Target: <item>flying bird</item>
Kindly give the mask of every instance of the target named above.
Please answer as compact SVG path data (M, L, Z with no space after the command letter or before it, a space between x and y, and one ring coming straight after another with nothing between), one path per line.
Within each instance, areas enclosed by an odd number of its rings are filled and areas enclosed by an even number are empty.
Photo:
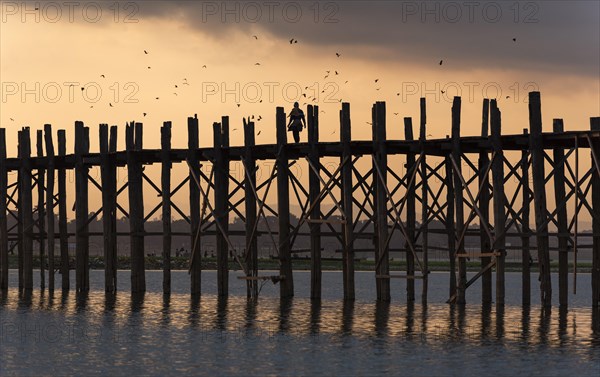
M177 96L178 96L178 95L175 91L173 94Z
M441 93L444 94L445 94L445 91L442 90Z
M254 37L257 41L258 39L259 38L255 35L253 35L253 39Z
M512 42L516 42L517 39L515 38L511 39L514 41Z
M14 121L14 119L12 118L8 118L12 121Z
M203 65L202 68L207 68L207 65Z
M257 134L257 136L261 134L261 133L260 129Z
M398 91L397 96L400 96L400 93Z
M144 111L143 116L146 117L147 113L146 114Z
M112 107L113 107L112 103L109 103L109 106Z
M178 85L174 85L176 89L177 87L178 89Z
M159 100L159 97L154 98L157 100Z
M105 75L103 74L99 76L103 77L101 78L105 78Z
M506 99L509 99L510 97L511 96L506 96Z
M338 71L335 71L335 75L338 75L339 74Z
M144 50L144 53L147 54L148 54L147 50Z
M336 55L338 58L341 57L341 54L340 54L336 52Z
M395 112L394 115L398 115L400 113Z
M256 66L260 66L261 64L257 62L258 63L255 63Z
M439 65L441 66L443 64L443 60L440 60Z
M81 87L81 91L85 91L85 88L83 87Z
M294 43L294 39L292 39L294 38L290 39L289 43L292 44Z
M150 65L149 67L148 65L147 69L151 69Z
M346 84L350 81L346 80L345 83Z
M375 79L374 81L376 84L379 80L380 79Z
M237 107L240 107L240 104L237 104Z

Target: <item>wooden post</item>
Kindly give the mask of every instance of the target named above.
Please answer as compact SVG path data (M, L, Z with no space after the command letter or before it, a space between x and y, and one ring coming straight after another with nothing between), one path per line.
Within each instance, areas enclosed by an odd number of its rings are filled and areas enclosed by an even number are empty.
M245 213L246 219L245 223L246 247L245 254L246 267L251 277L258 277L258 247L257 236L253 234L254 226L257 220L257 205L253 187L256 187L256 172L257 168L253 150L255 146L255 123L244 119L244 144L245 148L244 159L245 166L248 170L244 177L245 207ZM247 280L247 298L258 298L258 281L254 280Z
M38 241L39 249L40 271L40 288L45 290L45 264L46 266L45 257L45 206L44 202L45 196L45 169L38 167L37 183L38 205L37 203L38 219ZM43 146L44 142L42 129L36 132L36 138L37 156L41 158L43 157Z
M50 124L46 124L44 127L44 134L47 159L48 157L47 172L46 199L47 233L48 259L48 287L50 291L54 291L55 281L55 252L55 224L54 203L55 169L55 164L54 149L52 135L52 129Z
M495 154L491 169L492 173L494 220L494 234L495 242L492 248L500 254L496 258L496 306L503 306L505 299L505 256L506 252L505 239L506 216L505 210L504 173L504 167L503 152L501 140L501 113L497 106L496 100L491 100L491 138L492 148Z
M566 194L565 187L565 162L563 161L565 156L564 149L560 147L554 149L553 153L554 165L554 185L556 209L556 215L558 235L559 281L559 305L566 307L568 304L568 261L569 241L570 235L568 227L567 212L566 204L561 204L565 199ZM553 119L553 133L564 133L563 119Z
M354 263L354 247L353 249L354 238L353 229L354 231L353 216L353 189L352 177L353 173L351 144L351 130L350 107L350 103L342 103L342 108L340 111L340 138L342 149L342 155L340 159L340 163L346 162L342 167L341 171L342 197L341 205L345 215L343 226L343 254L344 300L355 300Z
M449 270L450 268L449 283L449 297L451 297L457 293L456 278L456 257L455 259L456 243L455 220L454 214L455 212L454 187L452 176L452 163L449 157L445 156L445 177L447 210L446 211L446 229L448 240Z
M32 199L32 179L31 160L30 131L29 127L24 127L21 132L21 171L21 193L20 191L22 217L23 231L22 235L23 253L23 288L26 290L33 290L33 228L34 224L33 220Z
M188 117L187 125L188 127L188 161L191 167L190 175L189 192L191 243L193 249L190 251L192 256L190 273L191 295L199 295L201 292L201 247L200 242L196 238L200 228L200 189L193 176L200 177L200 167L198 159L199 137L199 122L196 114L194 117Z
M8 177L6 163L7 154L6 151L6 131L4 128L0 128L0 290L8 290L8 238L7 215L7 207L6 203L7 193L7 183Z
M126 137L127 165L129 185L128 190L129 198L131 265L131 289L132 293L140 293L146 291L145 278L144 229L143 219L144 215L142 176L142 165L139 154L142 149L142 124L132 122L126 126Z
M597 212L595 217L593 215L592 226L593 237L592 254L592 306L595 312L600 305L600 219ZM594 169L592 177L592 208L596 209L600 208L600 174L594 158L592 158L592 169ZM592 138L592 146L597 159L600 155L600 140L597 136ZM591 130L596 132L600 131L600 117L590 118L590 124Z
M172 122L164 122L161 131L161 180L162 202L163 247L162 255L163 259L163 294L170 294L171 290L171 249L172 245L171 224L171 170L172 164L170 156L171 146L171 134Z
M290 217L289 208L289 172L287 152L287 138L286 115L283 107L277 107L276 114L277 150L278 152L276 165L277 167L277 197L278 201L279 243L280 275L284 277L280 284L280 298L288 298L294 296L294 291L291 256L291 248L289 236Z
M89 153L89 139L88 128L84 126L83 122L77 121L75 124L75 173L76 195L75 205L76 219L76 290L80 292L89 291L89 250L88 219L88 169L84 164L83 159L83 155Z
M529 174L529 151L525 148L522 152L521 163L522 178L521 176L523 201L522 206L523 210L521 216L523 224L521 241L522 245L522 302L523 306L529 306L530 304L530 253L530 236L531 232L530 227L530 205L531 199L530 195ZM528 129L524 129L523 132L526 136L528 133Z
M460 125L461 103L461 97L455 96L453 101L452 112L452 155L458 169L458 171L453 171L453 182L456 189L454 198L455 202L456 228L455 230L459 235L463 233L465 223L464 218L464 201L461 177L462 171L462 157L460 147ZM465 304L465 295L467 279L466 278L466 258L459 256L458 263L458 275L457 304ZM464 237L461 237L457 246L456 254L461 255L465 254L464 241Z
M429 191L427 175L427 166L426 155L424 154L421 159L420 167L421 173L421 186L422 219L421 223L422 245L423 265L424 271L422 291L422 303L424 306L427 302L428 290L428 277L429 273L428 266L428 214L429 214L428 199ZM420 100L420 131L419 138L421 151L425 150L426 134L426 98L422 97Z
M224 149L225 144L228 143L228 124L225 128L225 124L213 122L215 159L214 174L214 180L215 188L214 192L215 208L215 219L219 224L217 230L216 237L217 261L218 296L223 297L228 296L228 252L229 248L226 237L223 233L228 231L228 201L229 189L228 164L226 160Z
M66 171L64 163L64 159L66 154L66 137L65 130L58 130L57 134L58 142L58 155L62 160L62 164L58 170L58 192L59 214L59 232L60 244L61 266L61 282L62 290L65 291L70 289L69 267L69 262L67 224L66 188Z
M318 106L308 105L308 128L309 158L310 162L315 168L316 172L309 168L309 201L313 206L309 216L311 220L317 220L321 218L320 213L320 202L316 203L321 189L320 187L319 172L320 167L318 146L319 138L318 120L319 110ZM321 299L321 281L322 277L321 260L321 223L315 222L310 222L311 272L311 299Z
M408 237L414 246L415 244L416 205L415 205L416 194L416 183L414 183L407 188L406 197L406 221L407 239ZM405 251L407 267L407 276L415 276L415 260L413 254L409 251L408 242L405 245ZM412 123L412 118L408 117L404 117L405 137L407 141L414 141ZM414 279L406 279L407 301L411 302L415 300ZM405 166L408 177L415 167L415 153L411 151L406 156L407 161Z
M390 301L390 278L381 276L389 276L389 247L385 241L388 236L388 218L386 189L388 164L387 159L386 136L386 107L385 102L377 102L373 109L374 145L375 157L375 161L382 175L381 179L378 175L377 171L374 171L374 178L377 182L375 190L375 197L377 233L377 249L376 258L378 265L376 273L377 277L377 301Z
M546 200L545 185L545 167L544 150L542 133L541 101L539 92L529 92L530 148L532 159L533 189L534 193L534 205L536 220L536 232L540 278L541 305L545 307L551 306L552 290L550 272L549 247Z
M487 151L481 151L479 155L478 168L479 179L478 183L481 188L478 205L482 216L479 220L480 224L479 233L480 231L480 253L491 253L491 241L485 229L483 224L489 224L489 204L490 200L489 177L485 176L489 163L489 156ZM482 304L487 305L492 304L492 271L489 269L482 274ZM489 132L489 99L485 98L483 102L482 121L481 136L487 139ZM491 257L481 257L481 267L483 268L491 263Z
M24 259L23 236L23 213L22 198L23 192L22 181L23 175L21 172L21 166L22 162L21 160L23 144L22 141L22 131L18 131L18 152L19 166L17 179L18 183L18 193L17 210L18 214L17 219L18 225L17 223L18 241L17 245L18 251L18 288L20 292L24 286Z
M116 126L110 129L111 134L109 140L109 129L107 124L100 124L100 139L102 194L102 201L104 244L103 242L105 265L105 291L112 293L116 292L117 282L116 217L116 168L114 152L116 152Z

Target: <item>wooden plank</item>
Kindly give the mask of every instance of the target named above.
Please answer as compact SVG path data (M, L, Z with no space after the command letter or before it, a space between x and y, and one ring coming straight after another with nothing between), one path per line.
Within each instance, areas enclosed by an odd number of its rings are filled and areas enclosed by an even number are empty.
M132 122L126 126L126 143L127 159L129 206L130 236L131 270L131 289L132 293L138 293L145 292L146 288L145 279L144 226L143 221L144 215L142 165L139 154L142 148L142 124Z
M593 236L592 255L592 308L597 309L600 305L600 216L598 215L593 216L592 225ZM591 179L592 191L592 208L596 209L600 208L600 175L597 164L596 158L592 158L592 168L594 172ZM590 118L590 127L592 131L600 131L600 117ZM597 157L600 152L600 138L596 136L592 138L592 143L593 151Z
M478 174L479 176L478 183L481 188L479 195L479 208L482 218L479 219L480 223L479 234L480 232L480 248L482 253L487 253L491 251L491 241L482 223L489 223L490 197L489 178L485 173L489 164L489 156L488 151L482 151L479 153L478 168ZM489 268L482 276L482 304L487 305L492 304L492 272ZM483 99L482 122L481 135L484 139L488 137L489 123L489 99ZM481 268L487 266L491 261L491 257L481 257Z
M568 267L569 233L567 215L567 207L559 205L565 201L566 192L565 187L565 155L563 147L558 147L553 149L554 175L553 179L555 195L556 213L558 236L559 282L559 305L567 308L568 302ZM562 119L553 119L553 133L559 134L564 132L564 125Z
M278 153L276 165L277 167L277 183L278 219L279 231L278 236L280 268L280 274L286 278L280 283L280 298L288 298L294 296L294 290L292 270L291 249L289 233L290 229L289 190L289 165L287 147L287 138L286 115L283 107L277 107L276 112L276 121L277 149Z
M17 228L18 236L17 234L18 260L18 287L21 291L24 287L24 258L23 235L24 231L23 222L23 202L22 198L23 194L23 187L22 183L23 175L21 170L22 164L22 151L23 147L22 136L22 131L18 131L18 164L17 168L18 174L18 194L17 209L18 215L17 219L18 223Z
M58 170L58 190L59 224L60 251L61 267L61 286L63 291L70 290L69 264L67 218L67 209L66 200L67 196L66 191L66 170L63 164ZM57 134L58 144L58 156L63 159L66 154L66 135L65 130L58 130Z
M521 164L522 204L522 208L521 217L523 226L522 227L521 245L522 251L522 304L526 306L530 305L531 280L530 277L530 262L531 258L530 251L530 237L531 233L530 224L530 206L531 200L529 178L529 150L523 149L521 157ZM524 135L528 135L528 129L523 129Z
M7 210L7 185L8 177L6 163L7 154L6 149L6 131L4 128L0 128L0 290L8 290L8 249L9 245L8 243Z
M46 149L46 153L48 161L47 168L46 201L47 242L48 252L48 290L53 291L55 287L55 224L54 201L55 173L55 155L52 136L52 128L50 124L44 124L44 136Z
M75 192L76 240L76 288L77 292L85 292L89 290L89 256L88 213L88 169L83 162L83 155L89 153L89 138L86 138L87 133L83 123L78 120L75 124L75 184L76 188Z
M340 158L340 165L347 159L341 170L341 193L342 197L341 206L345 214L344 221L342 225L343 241L343 280L344 300L355 300L354 253L353 245L354 243L353 205L352 174L353 173L351 144L351 133L350 104L344 102L340 111L340 141L342 148L342 155Z
M551 307L552 292L550 272L549 243L546 200L545 185L545 169L544 150L542 133L541 101L539 92L529 92L530 148L532 159L533 190L534 192L534 206L536 221L536 233L538 253L538 259L540 274L540 283L541 303L543 307Z
M503 306L505 301L505 262L506 248L505 235L506 221L505 208L506 202L504 188L504 163L503 158L504 154L502 146L501 135L501 113L497 106L496 100L491 100L491 140L492 148L495 154L491 169L492 174L494 222L494 243L491 248L500 254L496 259L496 306Z
M191 244L194 249L191 250L192 256L190 272L190 287L192 295L199 295L201 292L201 244L197 238L200 227L200 189L191 175L194 174L197 178L200 173L200 168L197 151L199 147L199 122L196 114L194 117L188 117L187 123L188 135L188 161L190 168L189 197Z
M416 243L415 237L416 215L416 193L415 184L411 184L407 189L406 196L406 224L407 238L411 241L413 245ZM413 135L412 118L408 117L404 117L404 125L405 139L408 141L413 141L414 139ZM406 252L407 274L409 276L414 276L415 272L415 262L414 255L410 252ZM406 169L407 175L415 169L415 162L416 158L415 153L409 152L406 156ZM407 301L410 302L415 301L414 279L409 279L406 286L407 296ZM405 243L405 248L408 248L408 243Z
M37 184L37 197L38 201L37 206L37 213L38 217L37 220L39 232L38 235L39 254L40 266L40 287L43 291L45 288L45 269L46 265L45 250L45 206L44 202L45 196L45 169L38 167ZM36 135L36 142L37 156L42 159L44 155L43 147L44 143L43 130L37 130Z
M256 187L256 161L253 151L255 147L255 123L249 120L244 120L243 124L244 128L244 141L245 151L244 162L249 170L244 176L245 212L246 219L245 224L246 248L245 253L246 267L249 274L248 279L254 278L258 278L258 242L257 238L253 233L257 218L257 205L253 187ZM247 298L258 298L258 283L254 280L247 280Z
M388 221L387 198L385 185L387 184L387 149L385 141L386 139L386 107L385 102L377 102L373 108L374 146L375 163L376 163L383 175L379 180L375 174L374 180L378 181L375 190L375 213L377 228L377 258L379 265L376 271L376 275L389 275L389 246L385 241L388 237ZM376 278L377 283L377 300L386 302L391 300L389 279Z
M421 199L422 209L421 228L422 248L424 275L422 289L422 304L426 306L428 293L428 277L429 273L428 266L428 256L429 252L428 239L428 219L429 207L428 203L429 187L427 177L427 164L426 155L424 154L421 159L420 165L421 179ZM426 121L426 98L422 97L420 100L420 123L419 142L420 148L423 152L427 138Z
M319 138L318 120L319 114L319 110L318 106L308 105L308 116L307 120L308 126L309 160L316 171L309 169L309 201L312 207L309 214L309 220L314 221L309 224L310 228L311 272L311 299L321 299L321 282L322 278L321 255L321 225L315 221L320 220L320 215L321 211L320 207L319 194L321 190L319 176L320 159L318 146Z
M22 196L21 204L23 231L22 235L23 253L23 288L26 290L33 290L33 230L34 224L33 220L32 197L32 181L31 158L30 131L29 127L24 127L21 132L21 188L20 197Z
M171 147L171 136L172 122L164 122L161 128L161 181L162 203L163 247L162 255L163 259L163 293L168 295L171 291L171 258L172 236L171 219L172 215L171 210L171 171L172 165L170 157Z

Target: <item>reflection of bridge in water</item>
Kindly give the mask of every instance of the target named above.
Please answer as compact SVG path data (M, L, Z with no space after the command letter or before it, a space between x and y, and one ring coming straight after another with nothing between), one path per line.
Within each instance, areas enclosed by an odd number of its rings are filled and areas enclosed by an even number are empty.
M575 282L578 252L592 250L592 304L600 305L600 218L593 208L600 208L600 118L591 118L591 131L564 132L562 119L553 119L553 133L542 133L540 93L529 93L530 128L519 135L501 135L501 113L495 100L484 100L481 137L460 137L461 98L453 98L451 137L427 141L425 98L421 99L419 137L415 140L411 118L404 118L405 140L386 140L386 103L378 102L372 107L372 141L352 141L349 103L341 104L339 142L319 142L319 106L307 106L308 143L287 144L285 111L276 108L277 144L255 145L254 122L244 120L244 146L229 146L229 117L213 124L214 148L199 148L198 118L188 118L188 149L171 149L171 121L161 127L161 150L142 149L142 123L127 124L125 151L117 152L117 126L100 125L100 153L89 153L89 128L76 121L74 154L67 155L65 130L58 130L58 151L55 155L50 124L37 133L37 157L31 157L30 128L19 130L19 158L7 158L5 129L0 129L0 198L0 236L1 286L8 287L8 238L18 239L19 287L28 290L33 288L33 242L39 240L42 261L48 256L49 289L54 289L54 238L60 239L60 258L67 257L69 236L76 238L76 287L79 292L89 290L89 236L104 237L105 287L108 292L116 290L117 236L130 237L132 292L145 292L144 237L162 236L164 274L163 289L170 292L170 253L173 235L170 222L173 210L189 223L192 246L190 261L191 294L200 294L201 238L210 235L216 237L218 295L228 295L228 260L230 252L244 273L249 296L256 296L261 279L279 280L281 297L293 296L292 257L298 237L310 238L311 297L320 298L322 237L333 237L342 247L344 299L355 299L355 242L372 240L378 301L390 300L390 278L407 279L407 300L415 300L415 279L423 279L422 300L426 302L430 253L445 251L451 272L448 285L450 302L465 303L465 291L481 278L483 303L492 303L492 273L495 269L495 303L503 305L505 297L505 266L507 251L520 250L522 262L522 303L530 304L530 255L537 261L543 306L551 305L550 251L558 253L559 303L566 306L571 262ZM268 236L277 252L280 267L278 276L259 276L257 236ZM75 171L76 232L67 233L66 170ZM404 241L400 251L406 262L405 273L390 273L390 239L398 232ZM171 164L186 162L190 174L173 188L171 184ZM101 206L89 215L89 184L103 192ZM189 187L189 208L183 210L173 203L172 196L185 186ZM256 164L260 159L273 161L273 168L265 180L257 180ZM161 184L154 183L144 172L144 165L161 163ZM144 187L157 191L162 201L148 211L143 194ZM163 219L162 232L145 231L145 222L160 211ZM593 236L579 231L578 218L583 214L593 218ZM309 172L308 186L291 173L295 164L305 164ZM296 200L303 211L296 224L290 224L290 200ZM130 232L116 232L117 211L129 218ZM246 224L243 231L229 231L228 215L234 214ZM230 161L241 161L245 176L239 179L228 173ZM127 166L128 182L121 187L117 186L116 167ZM467 259L480 262L479 273L467 280ZM103 232L89 232L88 225L102 212ZM230 239L234 236L245 236L245 247L239 256ZM277 209L265 203L272 185L277 187ZM447 244L442 247L428 243L435 233L447 236ZM123 208L116 199L127 187L129 209ZM339 165L328 169L320 159L337 157ZM100 183L88 174L90 167L101 167ZM18 181L8 184L7 172L18 171ZM469 251L467 244L477 239L480 244L479 251ZM277 217L276 229L267 222L267 214ZM68 273L62 273L62 288L69 288ZM7 215L15 219L18 224L7 230ZM200 169L202 162L212 165L209 174ZM58 232L54 231L55 207L58 207ZM37 191L37 210L33 208L33 191ZM335 204L327 210L323 204L325 199ZM532 204L535 227L530 229ZM551 246L550 239L557 239L557 247ZM580 149L587 150L580 162ZM417 219L417 204L423 216ZM42 262L42 284L46 281ZM558 230L549 233L549 224Z

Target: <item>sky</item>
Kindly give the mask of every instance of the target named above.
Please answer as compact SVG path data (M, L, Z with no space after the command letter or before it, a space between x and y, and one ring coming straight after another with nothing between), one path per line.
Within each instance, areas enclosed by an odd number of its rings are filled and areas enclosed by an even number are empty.
M15 156L17 131L22 125L40 130L46 122L67 130L68 152L72 151L73 122L80 120L90 127L91 151L98 151L97 126L101 123L120 125L119 150L124 148L124 123L133 120L144 122L144 147L160 147L159 129L163 121L173 121L173 148L187 147L186 117L199 114L201 147L212 145L212 124L226 115L230 116L231 145L243 144L242 117L255 116L258 144L275 143L275 108L280 105L289 110L295 101L320 105L320 140L339 141L339 101L350 102L353 140L371 139L370 108L375 101L387 102L388 139L403 139L403 117L411 117L418 124L420 96L427 99L429 138L442 138L449 134L452 96L462 96L462 134L480 134L482 98L496 98L502 112L503 134L520 133L528 126L527 92L537 90L541 92L544 131L551 131L552 118L563 118L566 130L589 130L589 117L600 115L600 1L296 1L227 2L223 1L86 1L70 2L0 1L0 127L7 128L8 156Z

